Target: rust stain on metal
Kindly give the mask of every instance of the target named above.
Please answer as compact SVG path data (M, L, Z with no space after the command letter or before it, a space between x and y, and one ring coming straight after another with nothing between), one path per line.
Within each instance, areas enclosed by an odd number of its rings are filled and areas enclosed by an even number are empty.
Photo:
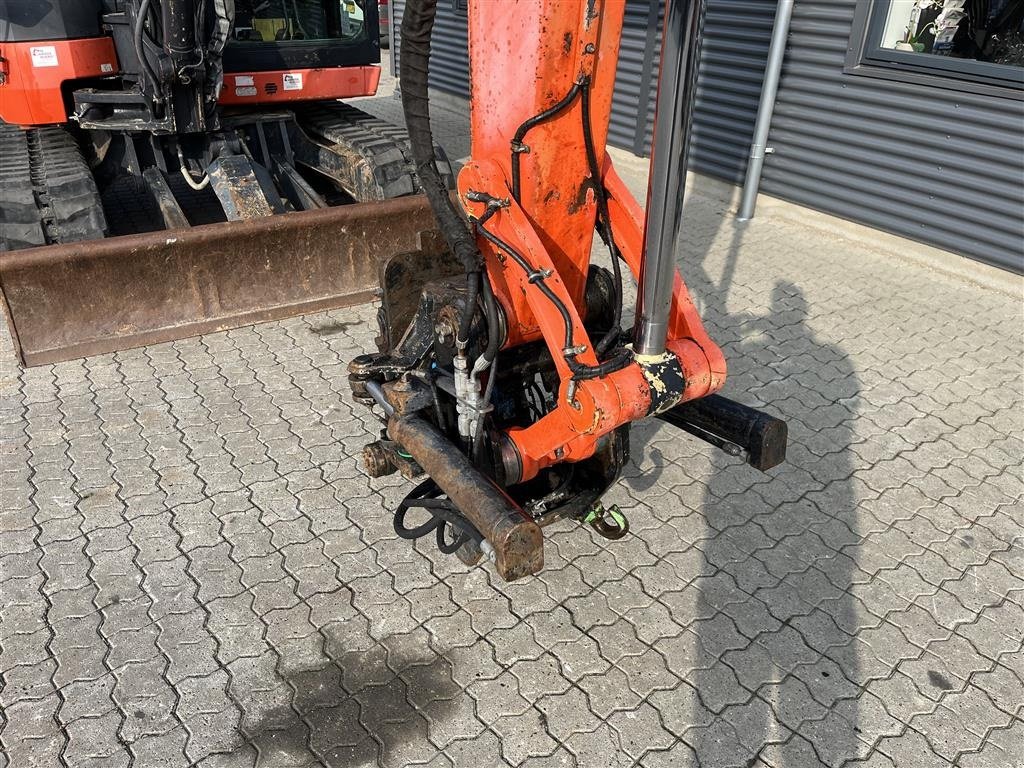
M440 248L441 238L436 236L436 221L424 197L418 196L195 227L170 233L166 231L17 251L0 254L0 291L18 356L26 366L40 365L366 302L376 295L379 265L394 254L426 247Z
M539 572L543 566L543 535L539 526L491 480L480 473L458 449L432 425L420 417L391 418L388 425L388 435L406 449L455 504L458 509L494 547L496 569L503 580L510 581Z

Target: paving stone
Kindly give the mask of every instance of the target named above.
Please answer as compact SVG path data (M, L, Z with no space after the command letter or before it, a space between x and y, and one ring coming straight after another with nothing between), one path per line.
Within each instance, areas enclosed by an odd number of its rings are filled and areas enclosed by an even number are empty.
M423 540L410 547L395 535L390 514L410 486L402 477L367 479L357 457L380 425L349 397L346 364L373 347L376 307L371 304L20 371L5 329L0 329L0 578L1 766L434 766L793 768L807 766L1008 768L1024 749L1024 590L1021 339L1004 331L1019 326L1020 299L798 223L772 216L735 231L723 204L698 188L688 199L680 269L730 367L724 394L784 416L790 426L787 463L765 475L658 421L633 425L631 462L607 497L630 515L632 535L615 544L566 520L546 529L545 570L537 577L503 585L488 564L469 569ZM431 117L452 158L468 154L467 115L439 105ZM644 194L646 164L612 150L625 182ZM381 96L361 103L386 119L401 120L387 77Z
M130 755L116 737L120 717L119 713L111 712L104 715L79 719L67 726L68 743L62 758L69 764L82 767L103 766L129 766L131 759Z
M561 676L557 661L552 655L546 655L537 660L518 661L510 667L511 673L517 678L521 694L531 701L538 701L542 696L562 693L569 688L570 683Z
M492 680L481 680L470 685L466 690L476 702L476 715L484 724L489 725L502 718L513 718L522 714L532 705L520 695L518 679L509 671Z
M456 765L484 765L500 767L510 765L501 756L499 739L493 732L485 731L473 738L455 741L446 749L446 753Z
M607 723L618 733L620 746L624 752L637 760L651 750L665 750L672 746L675 739L662 725L658 711L650 703L645 703L635 709L616 712Z
M502 757L511 765L576 765L576 760L570 753L562 751L561 756L549 762L537 758L559 755L558 742L552 738L547 728L546 715L534 708L530 707L525 711L517 715L509 715L501 717L492 725L494 732L499 736Z
M639 764L645 768L696 768L700 766L696 753L689 745L681 741L677 741L668 750L648 752Z
M559 662L563 675L571 681L578 681L583 675L601 673L610 668L611 664L600 655L598 643L593 639L586 636L582 636L573 641L558 644L552 647L550 652Z
M623 752L619 750L615 731L609 725L601 724L597 729L591 732L574 734L566 743L565 747L575 756L577 765L581 768L598 768L603 765L612 768L630 765L633 761Z
M723 719L716 719L712 724L691 729L682 739L693 749L701 766L718 767L746 764L753 756L748 748L742 744L734 728Z
M432 702L423 707L422 712L428 722L429 740L439 748L445 749L454 741L474 738L484 731L485 725L476 716L475 700L470 696L461 695L452 700L440 700ZM402 712L402 720L408 720L411 715L407 712ZM364 705L364 715L366 710Z
M492 630L486 637L493 647L495 658L501 665L510 666L518 660L538 660L545 652L544 648L538 644L534 635L534 631L528 623L521 622L510 628L504 629L500 628Z

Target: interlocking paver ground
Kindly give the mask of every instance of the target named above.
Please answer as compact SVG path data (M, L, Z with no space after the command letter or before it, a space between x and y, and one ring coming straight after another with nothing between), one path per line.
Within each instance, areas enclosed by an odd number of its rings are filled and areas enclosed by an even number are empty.
M698 189L687 205L683 271L731 367L726 393L787 418L791 439L788 463L765 476L663 425L641 422L632 432L633 461L610 495L633 521L629 539L611 544L566 521L549 530L544 574L527 582L503 585L486 568L468 570L427 544L397 540L389 517L408 485L393 477L369 481L357 459L376 425L349 397L345 363L372 346L374 308L365 306L29 370L17 370L5 329L0 350L0 591L0 765L13 766L602 766L999 766L1024 766L1024 520L1021 301L799 224L763 215L744 228ZM439 136L454 159L467 154L465 116L437 110ZM388 90L368 108L395 119L401 109ZM626 163L626 176L642 192L642 163Z

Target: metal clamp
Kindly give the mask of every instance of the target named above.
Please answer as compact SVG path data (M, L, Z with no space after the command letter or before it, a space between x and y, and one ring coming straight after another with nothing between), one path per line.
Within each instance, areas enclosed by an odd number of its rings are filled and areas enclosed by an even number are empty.
M629 531L628 521L617 505L613 505L607 509L598 501L583 518L581 522L588 525L606 540L618 540L626 536Z

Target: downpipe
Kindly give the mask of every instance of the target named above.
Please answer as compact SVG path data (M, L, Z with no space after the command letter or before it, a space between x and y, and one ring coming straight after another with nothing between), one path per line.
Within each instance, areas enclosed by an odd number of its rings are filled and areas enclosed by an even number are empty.
M767 144L787 41L794 0L779 0L771 40L750 153L740 203L736 217L737 221L748 221L753 217L766 155L773 151Z

